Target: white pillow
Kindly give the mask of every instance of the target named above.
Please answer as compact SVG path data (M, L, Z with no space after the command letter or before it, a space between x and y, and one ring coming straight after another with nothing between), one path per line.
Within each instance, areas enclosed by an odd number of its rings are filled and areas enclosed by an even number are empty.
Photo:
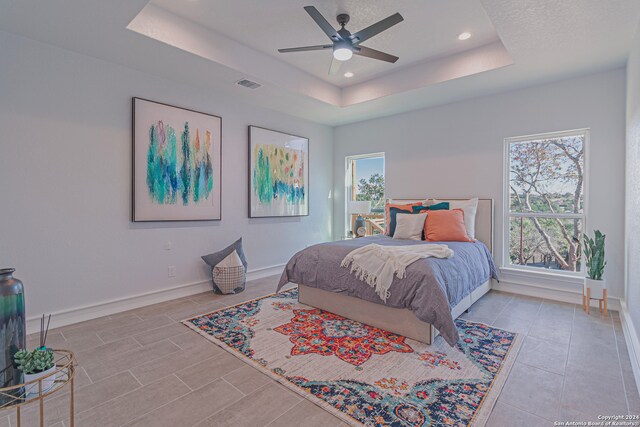
M231 253L213 268L220 267L218 268L230 267L234 267L243 266L242 261L239 256L236 250L235 250Z
M449 201L450 209L459 209L463 210L464 214L464 221L466 230L468 235L471 239L475 239L475 226L476 216L478 204L478 198L474 198L467 200ZM433 203L439 203L445 200L435 200L434 198Z
M395 239L422 240L422 235L424 228L427 213L415 214L406 214L398 213L396 216L396 228L393 237Z

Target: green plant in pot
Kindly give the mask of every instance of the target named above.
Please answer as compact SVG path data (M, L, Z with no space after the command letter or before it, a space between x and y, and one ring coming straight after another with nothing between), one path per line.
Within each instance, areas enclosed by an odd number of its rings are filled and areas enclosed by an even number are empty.
M22 349L15 353L14 360L18 367L18 369L24 373L24 382L28 383L39 379L45 377L42 381L42 389L43 393L49 390L53 387L55 380L55 375L56 367L54 359L54 354L52 350L45 347L36 349L32 351ZM26 385L26 394L36 394L40 391L38 382Z
M583 235L584 250L583 250L585 258L587 271L587 276L584 283L584 295L587 295L587 289L590 289L590 297L596 299L603 299L606 295L606 283L603 278L604 268L606 266L605 255L605 235L598 230L595 230L593 239L586 234Z
M42 383L42 394L48 391L54 386L57 372L57 367L55 363L55 355L52 349L45 347L51 317L50 315L45 329L45 316L43 315L41 320L40 341L40 346L32 351L21 349L16 352L14 356L14 362L18 369L24 374L25 392L27 395L32 394L38 394L40 391L40 383Z

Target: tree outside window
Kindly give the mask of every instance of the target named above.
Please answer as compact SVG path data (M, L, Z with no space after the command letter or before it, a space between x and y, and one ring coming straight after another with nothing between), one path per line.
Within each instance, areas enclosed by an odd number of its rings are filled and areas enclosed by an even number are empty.
M384 176L378 173L374 173L367 178L361 178L357 185L357 189L356 200L361 201L371 201L372 209L373 212L384 209L385 197Z
M366 235L384 233L385 180L384 175L384 153L371 153L351 156L346 156L346 177L345 181L346 195L346 205L345 230L349 231L354 229L357 216L362 216L365 221ZM371 201L371 211L359 213L349 212L348 205L349 201Z
M572 272L581 271L581 237L584 230L585 215L584 211L585 147L588 130L542 135L526 138L507 139L508 184L507 217L506 222L508 241L508 259L511 266L521 266L525 268L542 268Z

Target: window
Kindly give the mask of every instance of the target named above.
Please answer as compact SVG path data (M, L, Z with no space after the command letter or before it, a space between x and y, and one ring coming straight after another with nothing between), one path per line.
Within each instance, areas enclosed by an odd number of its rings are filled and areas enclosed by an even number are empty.
M362 155L346 157L345 192L346 205L345 228L347 236L352 236L355 229L355 221L360 215L364 220L367 235L384 233L384 205L385 201L384 158L384 153L374 153ZM370 209L360 212L362 204L353 204L354 201L370 202Z
M550 271L566 274L576 274L582 270L581 242L585 223L585 151L589 135L587 130L580 130L505 139L505 233L503 264L508 267L536 271Z

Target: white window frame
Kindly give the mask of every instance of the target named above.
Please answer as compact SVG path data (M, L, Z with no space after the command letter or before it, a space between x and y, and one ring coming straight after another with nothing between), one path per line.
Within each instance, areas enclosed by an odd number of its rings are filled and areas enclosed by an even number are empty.
M590 168L588 164L589 152L590 128L571 130L504 138L503 207L502 270L514 272L529 273L551 276L584 277L584 255L580 266L580 270L575 272L560 270L555 270L511 264L509 255L510 243L510 218L525 218L538 217L549 218L582 219L583 233L587 230L589 182L588 176ZM584 135L583 185L583 210L582 214L566 213L510 213L510 144L515 143L580 135Z
M376 152L374 153L370 153L354 155L345 156L345 163L344 194L344 210L343 214L344 222L344 235L346 235L351 226L348 214L348 203L351 199L351 187L349 184L352 178L351 163L353 160L357 160L371 158L377 158L381 157L383 160L383 173L385 176L385 194L386 192L386 161L385 152Z

